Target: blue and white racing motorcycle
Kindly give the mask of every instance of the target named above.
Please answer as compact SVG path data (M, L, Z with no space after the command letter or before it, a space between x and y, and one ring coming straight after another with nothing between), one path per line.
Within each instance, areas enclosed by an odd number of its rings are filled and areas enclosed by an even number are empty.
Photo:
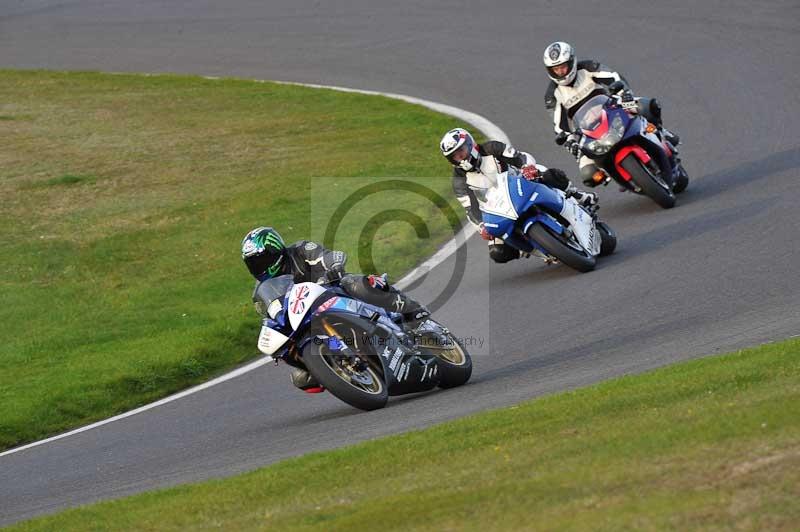
M444 327L430 318L412 331L406 330L396 314L353 298L341 289L336 281L326 284L306 282L295 284L292 275L284 275L259 283L254 293L254 301L265 313L258 344L259 351L294 366L308 370L324 388L341 400L357 408L371 410L385 406L389 396L425 391L436 387L449 388L467 383L472 371L471 357L461 343Z
M563 191L551 188L541 183L528 181L512 172L502 172L493 177L482 176L483 183L468 183L476 193L482 213L484 225L488 233L523 252L539 256L549 263L560 262L581 272L591 271L596 265L596 257L611 254L616 246L616 235L608 225L598 220L596 214L583 207L572 197L566 197Z

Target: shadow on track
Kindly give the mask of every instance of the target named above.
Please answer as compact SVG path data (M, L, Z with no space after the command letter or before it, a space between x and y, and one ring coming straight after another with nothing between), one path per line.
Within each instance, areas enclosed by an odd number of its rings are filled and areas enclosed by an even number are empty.
M794 148L771 154L761 159L751 161L696 178L690 173L690 184L686 191L678 196L677 209L694 203L699 200L705 200L721 193L725 193L735 188L741 187L792 169L800 168L800 148ZM601 201L601 218L610 220L610 224L617 216L628 218L639 215L649 215L664 211L646 197L626 192L621 194L625 199L609 203ZM616 187L613 182L609 187Z
M706 212L694 217L659 226L649 231L625 239L619 238L622 244L614 254L604 259L605 266L610 266L620 261L642 256L661 250L670 245L730 226L741 221L767 212L774 203L776 198L772 197L749 203L744 206L735 206L714 212Z
M738 165L734 167L709 174L691 182L687 191L693 190L704 198L761 180L792 169L800 168L800 148L793 148L769 155L763 158Z
M662 320L648 327L638 329L625 334L617 334L577 346L547 353L542 356L531 355L528 359L478 374L469 381L474 384L511 377L523 375L533 370L541 370L561 366L567 361L571 364L581 361L602 359L604 352L619 350L623 346L630 345L631 363L642 363L646 360L637 358L637 345L644 343L651 345L656 344L659 337L668 337L676 330L686 330L690 328L702 327L704 323L712 319L700 319L696 316L681 317L666 321Z

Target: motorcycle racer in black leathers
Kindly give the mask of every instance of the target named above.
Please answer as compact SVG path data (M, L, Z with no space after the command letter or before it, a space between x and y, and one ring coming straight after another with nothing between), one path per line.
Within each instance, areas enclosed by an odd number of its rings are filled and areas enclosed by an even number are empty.
M400 315L406 328L413 329L429 317L430 313L425 307L388 283L385 276L349 274L345 272L346 254L341 251L327 249L315 242L303 240L285 246L283 239L277 231L270 227L260 227L249 231L242 241L242 258L250 272L256 280L256 289L259 283L280 275L292 274L295 283L308 282L322 283L335 282L348 294L357 299ZM296 367L292 373L292 382L302 390L318 389L319 385L304 368ZM256 304L256 310L263 316L267 312L256 299L254 290L253 300Z
M609 86L619 81L624 96L633 99L626 80L620 74L593 60L577 61L574 48L568 43L560 41L549 44L545 50L543 60L551 81L545 93L545 107L552 112L557 143L562 144L578 159L581 177L584 184L588 186L595 186L599 183L592 178L598 169L593 160L580 153L579 146L580 136L574 132L573 116L586 101L599 94L607 93ZM638 98L638 112L662 131L665 139L675 147L679 144L680 138L662 126L661 106L655 98Z
M483 238L488 241L490 259L498 263L504 263L521 257L522 253L518 249L506 244L500 239L490 237L483 226L482 217L476 191L467 184L470 173L476 178L478 174L491 177L506 171L511 167L518 169L526 179L539 181L548 186L562 190L569 196L574 196L580 204L591 207L597 204L596 194L581 191L574 187L563 171L537 164L533 156L528 153L517 150L509 144L494 140L487 141L478 145L469 132L460 128L447 131L440 143L440 149L443 155L453 166L452 184L455 195L466 211L467 218L477 229Z

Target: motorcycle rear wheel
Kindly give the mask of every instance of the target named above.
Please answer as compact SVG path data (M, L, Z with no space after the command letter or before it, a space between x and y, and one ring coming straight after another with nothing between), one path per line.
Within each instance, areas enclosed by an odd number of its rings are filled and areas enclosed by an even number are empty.
M303 349L301 357L303 362L310 372L320 383L325 388L342 401L354 407L367 411L381 408L385 406L388 400L388 390L382 376L368 365L357 370L352 367L353 357L332 351L326 342L311 341Z
M528 229L527 236L546 249L549 254L555 257L564 264L582 273L588 272L594 269L596 265L596 258L584 250L580 251L574 247L567 244L562 236L556 234L548 227L540 223L535 223Z

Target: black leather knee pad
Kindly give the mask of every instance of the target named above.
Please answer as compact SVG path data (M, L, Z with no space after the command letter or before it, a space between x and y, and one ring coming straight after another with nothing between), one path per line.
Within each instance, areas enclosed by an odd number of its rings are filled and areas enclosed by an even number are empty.
M383 289L375 287L371 285L367 276L351 274L346 274L340 282L340 286L351 296L367 303L378 306L393 312L412 313L416 312L423 306L417 302L390 285Z
M640 114L650 122L657 126L661 126L661 106L659 101L655 98L641 98L638 102L638 110Z
M490 258L495 262L500 263L505 263L518 258L520 254L518 250L510 246L503 244L497 244L490 246L489 253Z
M340 286L348 293L354 295L358 297L358 294L362 293L361 287L363 286L364 280L363 276L350 274L345 274L340 281Z
M650 111L653 116L657 121L656 124L660 124L662 117L662 108L660 102L655 98L650 99Z
M582 180L591 179L598 168L595 164L590 164L580 168L580 175Z
M542 182L547 185L553 188L557 188L564 191L570 185L570 181L566 174L562 170L555 168L550 168L542 174Z

